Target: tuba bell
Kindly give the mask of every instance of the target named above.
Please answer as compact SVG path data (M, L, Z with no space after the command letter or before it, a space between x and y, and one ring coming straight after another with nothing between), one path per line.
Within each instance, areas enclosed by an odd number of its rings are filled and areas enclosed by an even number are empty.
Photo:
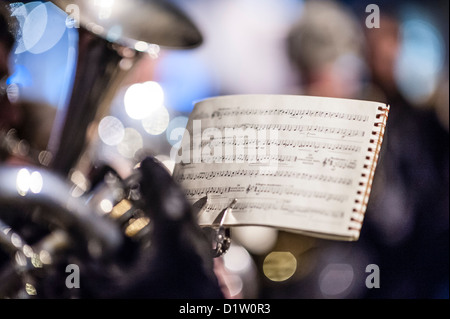
M81 26L79 34L79 54L72 96L62 123L62 128L58 138L53 144L50 152L54 154L51 167L56 171L66 175L73 168L86 145L86 134L89 124L107 114L112 99L124 77L142 56L142 52L134 50L136 43L141 41L171 48L192 48L201 44L202 40L201 34L191 21L179 10L166 1L158 0L145 1L141 0L123 0L107 1L106 5L99 6L97 1L89 1L55 0L54 3L64 10L75 5L77 8ZM119 30L114 37L114 42L111 42L110 30ZM124 69L120 63L124 59L128 59L128 66ZM66 143L69 139L73 143Z

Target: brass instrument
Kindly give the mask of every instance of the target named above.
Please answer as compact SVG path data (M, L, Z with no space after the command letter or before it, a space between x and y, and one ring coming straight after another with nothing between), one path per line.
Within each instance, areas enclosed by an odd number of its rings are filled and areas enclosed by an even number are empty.
M222 296L213 269L211 250L181 191L164 168L155 160L148 158L128 178L123 179L110 167L104 166L93 175L90 188L80 193L68 177L89 145L87 134L89 126L108 114L109 105L124 76L131 68L121 68L121 61L127 59L134 66L144 53L134 50L135 44L140 41L173 48L189 48L197 46L202 42L202 36L193 23L179 9L163 0L123 0L107 1L103 7L96 1L70 0L54 0L55 4L63 10L70 8L79 10L79 45L76 74L69 104L62 117L54 122L52 141L47 153L52 155L47 167L34 165L24 166L0 165L0 298L15 298L176 297L213 298ZM69 264L80 268L82 283L81 289L71 289L67 285ZM113 39L109 36L112 27L121 31ZM162 282L167 290L156 289ZM2 143L12 144L6 137Z
M143 54L133 49L136 42L142 41L172 48L190 48L200 45L202 41L201 34L188 18L175 7L163 0L121 0L109 1L107 6L99 7L95 1L89 1L55 0L54 3L64 10L72 5L78 6L81 26L79 34L79 54L75 81L72 95L63 124L59 140L50 151L55 154L51 165L54 170L68 175L69 170L74 167L85 146L87 129L90 123L106 114L111 101L123 77L131 68L124 70L119 66L122 59L129 59L133 66ZM115 27L122 31L115 36L113 43L107 40L109 31Z

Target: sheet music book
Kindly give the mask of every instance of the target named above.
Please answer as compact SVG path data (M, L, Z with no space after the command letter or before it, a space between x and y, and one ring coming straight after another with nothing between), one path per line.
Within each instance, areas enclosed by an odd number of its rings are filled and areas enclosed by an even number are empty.
M171 154L176 160L173 177L181 186L190 202L194 203L207 195L207 202L197 217L201 226L214 225L219 214L233 199L237 199L231 214L227 215L224 224L229 226L254 225L274 227L281 230L297 232L312 236L340 240L358 240L361 230L384 133L390 106L377 102L345 99L289 95L255 95L223 96L206 99L195 104L182 139Z

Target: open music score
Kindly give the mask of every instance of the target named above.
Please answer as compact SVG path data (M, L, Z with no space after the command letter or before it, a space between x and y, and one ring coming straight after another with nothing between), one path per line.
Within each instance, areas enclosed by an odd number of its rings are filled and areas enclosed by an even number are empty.
M183 188L188 199L193 203L203 197L208 195L208 201L198 217L201 226L212 225L218 215L233 198L238 201L224 223L229 226L250 225L263 225L289 231L301 232L308 235L341 240L357 240L360 233L385 129L389 106L377 102L305 96L283 95L234 95L207 99L197 103L189 119L183 139L175 155L177 163L174 170L174 178Z

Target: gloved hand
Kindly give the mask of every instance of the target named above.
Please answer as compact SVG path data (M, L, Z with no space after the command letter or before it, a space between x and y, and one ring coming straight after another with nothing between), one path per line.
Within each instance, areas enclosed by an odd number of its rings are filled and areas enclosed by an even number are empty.
M109 266L107 272L98 268L98 265L87 264L88 270L84 273L89 274L87 278L81 280L92 284L88 289L88 296L114 298L224 298L213 269L213 259L211 245L206 236L198 225L188 202L181 188L177 185L163 165L156 160L150 157L142 161L135 175L128 182L134 196L141 197L133 201L135 207L141 209L150 219L150 231L140 240L145 242L137 249L136 243L129 240L125 244L114 267ZM90 277L94 273L98 275L97 279ZM119 259L132 259L125 262ZM104 287L98 283L105 283Z
M221 298L222 294L213 271L213 260L211 250L211 243L207 241L206 237L198 225L194 216L181 188L177 185L164 167L156 160L152 158L146 158L141 164L139 170L141 176L139 184L143 209L148 214L152 228L150 235L150 246L141 252L135 271L132 275L134 283L122 294L127 297L187 298Z

